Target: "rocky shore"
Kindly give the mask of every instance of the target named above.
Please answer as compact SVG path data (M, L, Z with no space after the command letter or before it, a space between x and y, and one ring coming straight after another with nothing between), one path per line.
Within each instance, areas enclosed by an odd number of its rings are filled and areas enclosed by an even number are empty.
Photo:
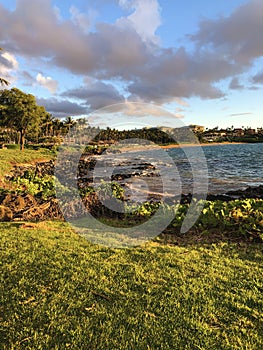
M252 198L263 199L263 185L259 185L261 186L248 186L247 188L233 191L229 191L225 193L219 194L209 194L207 195L206 200L210 201L214 201L218 200L227 202L230 201L240 199ZM181 203L190 203L192 198L192 194L188 193L190 194L182 194L181 199Z
M14 191L2 190L0 193L0 221L21 220L35 220L64 219L57 199L53 197L46 200L32 196L28 193L17 193ZM121 183L125 180L131 178L140 178L148 179L156 176L154 166L147 162L141 162L123 161L114 170L111 176L111 181L117 181ZM37 176L41 177L54 174L55 164L54 161L40 162L33 165L15 165L12 172L6 179L13 180L19 177L24 177L28 172L32 172ZM210 201L229 201L238 199L253 198L263 199L263 185L255 187L249 187L242 189L219 194L208 194L206 199ZM92 180L92 175L97 161L96 156L91 157L84 154L79 163L78 172L78 179L79 187L88 186ZM102 205L99 200L97 195L94 193L83 198L83 203L89 212L97 214L102 211ZM67 211L74 216L77 213L82 216L81 208L76 207L74 203L68 203ZM147 200L150 201L162 200L161 196L153 191L148 193ZM180 200L181 204L190 203L192 199L192 193L187 194L182 194ZM121 171L125 166L129 168L130 172L125 172ZM175 202L177 197L173 197L170 202ZM101 164L101 169L103 169L103 164ZM156 182L159 179L155 178Z

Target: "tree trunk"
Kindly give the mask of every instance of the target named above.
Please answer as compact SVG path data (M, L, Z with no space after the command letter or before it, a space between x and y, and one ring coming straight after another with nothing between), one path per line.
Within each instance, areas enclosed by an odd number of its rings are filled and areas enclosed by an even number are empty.
M20 146L20 150L23 151L24 151L25 137L25 130L23 129L21 130L20 131L20 141L19 139Z

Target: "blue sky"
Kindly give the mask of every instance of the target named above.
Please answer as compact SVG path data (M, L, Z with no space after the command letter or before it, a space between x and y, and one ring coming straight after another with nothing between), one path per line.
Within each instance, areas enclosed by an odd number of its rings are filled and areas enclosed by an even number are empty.
M175 126L180 122L186 124L198 124L210 127L242 127L262 127L263 57L263 0L234 0L215 2L208 0L187 0L183 1L153 0L99 0L95 1L57 0L0 0L0 46L5 49L0 56L0 74L11 82L11 87L15 86L26 92L36 95L39 104L43 105L56 117L91 115L90 122L94 121L92 114L95 110L120 103L128 109L127 124L135 126L141 122L151 125L164 125ZM144 103L159 106L173 114L149 113L150 107L141 110ZM118 123L113 114L108 114L108 119L99 122L111 126ZM133 106L133 102L140 103L140 113Z

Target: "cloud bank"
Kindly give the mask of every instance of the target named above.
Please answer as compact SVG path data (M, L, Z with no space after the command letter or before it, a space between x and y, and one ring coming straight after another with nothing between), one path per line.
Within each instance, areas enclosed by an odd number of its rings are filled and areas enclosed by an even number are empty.
M118 5L128 14L119 18L113 23L97 22L92 29L89 14L81 12L76 6L71 6L68 18L62 18L58 7L53 7L51 0L17 0L15 10L11 11L0 4L0 43L8 52L12 52L13 63L1 54L0 68L2 72L16 62L15 56L30 60L35 60L66 71L71 74L87 77L90 82L83 80L83 86L68 89L61 94L60 98L44 101L54 112L56 102L61 113L62 108L74 115L126 100L133 101L153 102L160 104L171 103L195 96L204 99L219 99L225 96L227 91L220 83L227 79L231 80L227 88L234 89L244 88L239 78L244 72L248 72L255 61L263 56L262 34L263 30L263 0L252 0L237 8L232 14L211 20L207 19L202 20L197 31L189 36L194 49L189 50L183 46L162 48L160 39L156 33L161 24L161 7L157 0L119 0ZM40 72L35 80L54 94L58 88L58 82ZM261 70L251 80L253 84L263 84L263 75ZM115 84L120 81L121 89ZM76 102L81 100L81 106Z

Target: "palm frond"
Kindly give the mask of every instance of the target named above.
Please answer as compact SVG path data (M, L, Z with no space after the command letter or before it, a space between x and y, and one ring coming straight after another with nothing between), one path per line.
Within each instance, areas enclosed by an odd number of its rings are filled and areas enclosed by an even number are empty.
M3 78L0 77L0 84L3 85L8 86L9 84L9 82Z

